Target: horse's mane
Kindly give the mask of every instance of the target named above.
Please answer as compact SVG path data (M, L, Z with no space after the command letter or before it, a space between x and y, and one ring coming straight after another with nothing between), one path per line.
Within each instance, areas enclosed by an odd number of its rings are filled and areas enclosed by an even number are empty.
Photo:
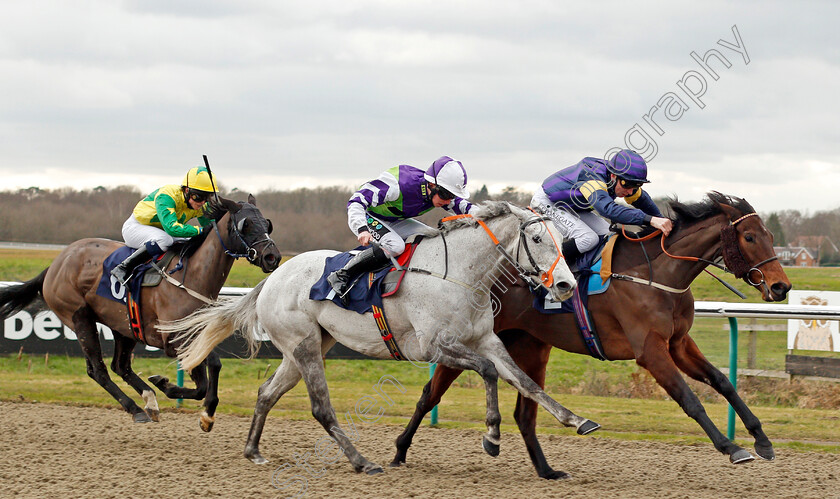
M726 195L716 191L712 191L707 194L707 198L699 202L687 204L679 202L676 198L669 201L668 205L672 211L676 216L675 222L689 223L704 220L723 212L720 205L726 205L734 208L745 214L751 213L755 211L751 205L744 199L733 196Z
M218 203L214 197L207 201L208 205L205 217L217 222L227 213L233 209L238 209L238 203L229 199L219 198ZM179 252L185 258L192 256L204 242L210 233L214 231L208 226L197 235L182 243L183 245Z
M505 201L495 201L489 200L475 206L477 209L472 213L473 217L465 217L446 222L438 232L437 234L426 236L429 237L434 237L441 234L446 234L461 227L472 226L476 225L477 220L486 220L512 213L513 212L512 205Z

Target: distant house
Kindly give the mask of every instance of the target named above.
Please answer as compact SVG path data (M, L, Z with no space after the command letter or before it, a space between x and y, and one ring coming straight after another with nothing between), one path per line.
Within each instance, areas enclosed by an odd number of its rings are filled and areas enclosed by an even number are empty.
M819 262L818 258L819 254L814 249L802 247L786 246L788 247L774 247L775 252L780 262L784 266L811 267L819 266Z
M810 248L809 249L816 258L818 265L834 259L840 251L830 238L826 236L800 236L790 243L791 246Z

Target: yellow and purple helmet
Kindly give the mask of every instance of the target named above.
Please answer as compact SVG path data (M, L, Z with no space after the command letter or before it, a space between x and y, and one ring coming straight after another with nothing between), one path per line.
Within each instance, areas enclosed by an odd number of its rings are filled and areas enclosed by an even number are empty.
M182 183L182 186L192 190L207 192L207 193L218 192L218 179L216 178L211 179L210 175L206 167L198 166L190 169L187 173Z
M636 152L628 149L620 150L612 159L607 162L607 168L609 172L615 174L618 178L635 183L641 184L650 182L647 178L647 165L643 158Z

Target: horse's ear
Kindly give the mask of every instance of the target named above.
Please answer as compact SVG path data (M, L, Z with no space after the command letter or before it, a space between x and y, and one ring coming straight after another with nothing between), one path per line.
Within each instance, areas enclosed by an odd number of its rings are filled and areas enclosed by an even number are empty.
M241 206L240 204L232 200L224 198L220 198L222 205L228 212L232 213L236 213L240 210Z
M726 214L730 221L733 221L743 215L739 210L727 204L719 203L721 210Z
M253 205L256 206L256 201L255 197L251 194L249 192L248 199L248 203Z

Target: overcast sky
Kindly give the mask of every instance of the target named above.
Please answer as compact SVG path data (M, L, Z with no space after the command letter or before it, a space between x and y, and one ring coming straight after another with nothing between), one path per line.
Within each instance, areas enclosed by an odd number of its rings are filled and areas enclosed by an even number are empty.
M518 0L423 1L97 0L78 1L4 0L0 6L0 191L32 186L85 188L129 184L148 192L162 183L176 183L207 154L224 187L251 190L360 183L399 163L425 168L440 155L454 156L467 166L472 190L486 183L492 192L510 184L531 190L548 175L587 156L603 157L611 148L630 145L650 158L651 195L696 200L711 189L745 197L761 212L792 208L812 212L840 207L840 29L840 2L705 2L574 2ZM691 56L708 59L706 69Z

